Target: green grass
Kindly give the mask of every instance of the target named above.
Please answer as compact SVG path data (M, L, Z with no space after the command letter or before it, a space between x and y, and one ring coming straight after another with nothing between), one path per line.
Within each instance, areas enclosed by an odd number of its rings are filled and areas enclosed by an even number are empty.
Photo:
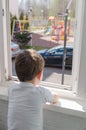
M44 49L49 49L49 47L37 46L32 46L32 48L36 50L36 51Z
M41 26L35 27L37 26L33 26L32 29L32 31L41 30Z
M37 46L26 46L24 49L33 49L37 51L40 50L45 49L49 49L49 47ZM20 48L22 49L24 48Z

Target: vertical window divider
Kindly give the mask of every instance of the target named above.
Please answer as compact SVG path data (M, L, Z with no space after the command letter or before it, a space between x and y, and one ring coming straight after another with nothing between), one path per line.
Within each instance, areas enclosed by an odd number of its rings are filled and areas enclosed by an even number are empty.
M1 81L4 82L5 80L5 67L4 54L4 41L3 28L3 11L2 0L0 0L0 83Z

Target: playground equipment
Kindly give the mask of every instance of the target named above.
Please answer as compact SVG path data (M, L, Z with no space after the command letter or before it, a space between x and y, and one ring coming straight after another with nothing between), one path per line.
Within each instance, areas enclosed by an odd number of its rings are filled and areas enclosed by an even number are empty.
M52 40L57 40L55 41L59 42L59 40L63 40L64 38L64 21L62 20L60 21L59 22L58 20L57 25L56 24L53 28L53 35L51 35Z
M50 16L48 19L48 22L45 30L45 34L48 35L53 35L54 31L55 23L55 17L54 16Z
M54 16L50 16L48 19L48 21L45 31L45 35L47 35L51 36L51 40L56 40L54 41L59 42L60 40L64 40L64 31L65 33L64 24L64 20L60 20L57 22L55 17ZM69 35L71 27L70 26L70 20L69 18L67 30L67 34Z
M64 25L64 20L60 20L57 22L57 26L54 27L54 35L52 35L53 39L52 37L53 40L57 40L57 42L60 40L64 40L64 34L65 30ZM70 19L68 20L67 33L68 37L70 35L70 31L72 31L72 29L70 23Z
M64 22L65 21L61 20L57 22L56 23L56 18L54 16L50 16L48 19L48 23L45 30L45 35L50 35L52 40L56 40L59 41L60 39L64 39Z
M65 21L62 20L58 21L57 31L59 32L58 36L59 34L59 40L64 40L64 22Z

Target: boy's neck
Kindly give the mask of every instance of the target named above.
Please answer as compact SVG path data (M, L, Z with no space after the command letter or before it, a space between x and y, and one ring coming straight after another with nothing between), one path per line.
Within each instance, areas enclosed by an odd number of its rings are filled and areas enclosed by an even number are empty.
M36 79L34 79L26 82L31 83L35 86L39 85L39 82L41 82Z

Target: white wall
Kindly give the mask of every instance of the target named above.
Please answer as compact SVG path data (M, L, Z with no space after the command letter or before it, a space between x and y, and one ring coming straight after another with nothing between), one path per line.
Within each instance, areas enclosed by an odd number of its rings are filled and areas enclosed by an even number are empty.
M57 112L52 110L44 109L44 129L42 130L86 130L86 118L82 117L78 117L73 115L67 114L65 114L61 112ZM0 130L7 130L7 116L8 108L7 110L8 106L8 101L2 100L0 100Z
M12 14L17 16L18 18L18 12L19 0L9 0L10 10L10 11Z
M86 130L86 118L80 118L76 116L72 116L58 112L57 112L50 110L46 110L45 108L44 113L44 130Z
M8 102L3 100L0 100L0 130L7 130L7 118L8 108L7 110L8 106Z

